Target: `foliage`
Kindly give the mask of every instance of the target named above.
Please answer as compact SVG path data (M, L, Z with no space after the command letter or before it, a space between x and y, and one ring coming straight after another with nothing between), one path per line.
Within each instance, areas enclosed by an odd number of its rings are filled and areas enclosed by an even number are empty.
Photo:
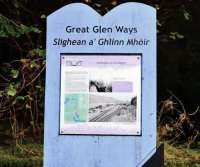
M30 33L30 32L41 33L41 32L38 28L31 26L29 26L29 27L22 24L19 25L17 24L12 20L11 20L0 14L0 37L14 37L18 38L19 37L22 35Z
M184 104L181 102L179 98L175 96L172 92L170 92L171 96L167 99L161 102L160 105L160 111L158 115L158 129L160 140L167 140L171 143L187 143L187 147L190 148L190 147L194 147L197 145L200 138L200 124L198 120L199 116L200 116L199 108L198 106L196 110L192 112L190 112L186 111Z
M45 59L45 53L44 49L41 45L41 41L42 31L37 27L32 25L28 26L24 24L19 20L11 19L7 17L0 13L0 37L2 37L2 41L8 40L8 45L15 55L19 54L20 56L13 55L12 61L5 62L8 60L6 56L2 57L3 62L1 63L0 70L0 115L0 120L6 124L10 124L10 128L6 127L4 134L12 134L10 136L13 140L12 145L16 147L17 145L22 144L24 140L31 137L33 139L38 142L42 142L43 122L44 94L44 81ZM19 18L23 17L18 13L21 12L20 5L26 5L19 3L15 10ZM13 3L18 3L18 1L14 1Z
M11 151L9 148L0 148L0 167L41 167L42 165L42 145L37 144L33 145L27 144L29 145L25 145L17 146L17 151L16 149L14 156Z
M17 146L17 148L14 155L13 156L12 152L13 151L8 148L4 147L0 147L0 167L41 167L42 165L43 149L43 145L37 144L27 144L23 145ZM174 146L175 145L171 145L166 142L165 143L165 152L164 150L165 158L165 166L168 167L199 167L200 161L200 155L197 149L187 149L187 146L182 145L182 146L178 145Z
M42 142L43 122L44 96L45 47L45 26L46 16L60 7L72 2L72 0L66 1L61 0L52 2L48 1L6 0L0 0L0 63L0 119L1 129L0 133L11 137L13 141L12 144L16 146L23 143L28 139ZM162 101L159 107L159 126L160 138L175 142L188 143L188 147L195 146L199 139L199 133L200 127L198 119L199 115L199 104L200 84L199 80L200 50L199 36L200 22L196 22L199 18L199 9L200 1L188 0L177 0L171 1L163 0L139 1L136 2L142 2L151 5L156 8L158 13L157 22L158 46L158 101ZM100 13L104 14L120 3L128 2L128 0L113 0L109 1L101 0L82 0L81 2L88 4ZM170 98L166 90L171 90L175 94L170 93Z
M165 148L164 152L165 156L165 166L168 167L200 167L200 155L198 149L187 149L187 146L181 145L174 146L167 143L165 143Z
M23 59L4 64L1 75L4 79L4 83L7 85L4 90L1 94L1 104L0 111L2 119L9 119L11 126L12 133L12 137L16 140L22 139L26 136L26 132L30 132L31 129L34 139L40 139L42 137L42 133L41 129L43 118L43 109L44 101L43 103L44 87L44 77L42 74L45 68L45 60L39 56L34 59Z

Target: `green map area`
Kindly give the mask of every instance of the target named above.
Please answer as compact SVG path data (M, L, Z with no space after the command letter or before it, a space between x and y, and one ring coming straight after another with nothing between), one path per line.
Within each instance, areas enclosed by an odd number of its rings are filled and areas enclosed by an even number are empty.
M89 101L88 94L65 94L64 107L64 121L65 123L74 122L87 122L87 116L89 108Z

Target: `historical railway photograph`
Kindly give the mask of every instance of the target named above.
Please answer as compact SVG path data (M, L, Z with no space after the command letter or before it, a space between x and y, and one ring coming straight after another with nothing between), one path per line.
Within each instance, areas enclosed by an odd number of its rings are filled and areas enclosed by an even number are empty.
M137 98L136 96L132 96L132 94L106 94L102 95L96 94L92 94L89 98L90 103L89 110L89 122L136 122L136 114L137 102Z

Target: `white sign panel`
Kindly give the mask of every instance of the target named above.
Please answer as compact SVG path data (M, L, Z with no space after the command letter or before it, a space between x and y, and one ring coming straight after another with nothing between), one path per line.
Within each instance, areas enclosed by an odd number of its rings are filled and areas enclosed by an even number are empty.
M73 54L61 54L61 77L60 120L60 134L83 134L118 135L141 135L141 66L142 58L140 54L89 54L79 55Z

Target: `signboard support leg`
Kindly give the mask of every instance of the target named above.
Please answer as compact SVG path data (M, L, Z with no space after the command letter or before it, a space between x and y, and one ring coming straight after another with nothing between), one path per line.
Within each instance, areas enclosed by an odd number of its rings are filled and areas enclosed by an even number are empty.
M155 154L142 166L144 167L164 167L164 144L161 144L157 149Z

